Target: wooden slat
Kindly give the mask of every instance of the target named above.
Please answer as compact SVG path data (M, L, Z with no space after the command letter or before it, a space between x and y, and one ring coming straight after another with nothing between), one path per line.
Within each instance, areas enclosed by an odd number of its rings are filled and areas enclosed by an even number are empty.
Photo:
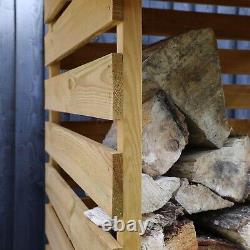
M62 126L71 130L77 133L87 137L98 142L102 143L106 135L111 127L112 123L111 121L87 121L85 122L65 122L61 123Z
M123 17L122 4L122 0L74 0L68 7L55 23L53 26L52 31L48 32L45 38L45 61L46 65L50 64L53 62L61 59L72 52L78 47L87 43L93 37L106 31L113 27L121 21Z
M209 27L213 28L216 34L217 38L228 39L250 40L250 30L249 26L250 18L249 16L244 16L224 14L204 13L181 11L170 10L154 9L145 8L143 11L143 34L158 35L162 35L171 36L186 32L192 29L206 28Z
M124 3L124 22L117 27L117 49L118 53L123 53L124 94L123 111L123 118L117 122L117 128L118 134L117 138L118 150L123 152L123 201L124 205L123 210L123 219L125 223L132 219L133 220L137 221L141 219L141 177L142 165L141 161L142 107L142 33L141 0L126 0ZM138 232L130 232L126 231L118 234L118 240L123 247L124 250L137 250L141 249L140 238Z
M224 73L231 74L250 74L250 50L234 50L224 49L220 49L219 51L222 68L222 72Z
M49 23L53 21L64 7L65 6L72 0L45 0L44 5L44 15L45 23Z
M243 135L249 135L250 137L250 120L248 119L244 119L240 120L236 119L231 119L230 118L229 123L232 128L232 132L231 134L236 136Z
M105 232L90 221L84 216L84 212L88 209L78 196L74 192L62 178L54 168L47 164L46 169L46 190L51 203L55 209L56 213L60 220L75 249L78 250L87 250L91 249L96 250L109 250L122 249L117 242L109 233Z
M224 89L226 104L226 108L231 109L242 109L249 108L250 110L250 85L224 85Z
M121 117L122 111L122 54L111 54L55 77L45 81L45 105L46 109L56 111L89 116L111 120L118 119Z
M73 246L63 228L53 208L49 203L47 206L46 204L46 220L45 225L46 235L50 244L50 245L53 250L74 250Z
M90 139L53 123L46 123L46 150L52 157L76 183L101 207L111 216L115 216L116 215L120 217L122 212L122 157L120 153Z
M250 7L250 3L249 0L160 0L161 1L177 2L186 3L194 3L203 4L218 5L229 6L246 7Z

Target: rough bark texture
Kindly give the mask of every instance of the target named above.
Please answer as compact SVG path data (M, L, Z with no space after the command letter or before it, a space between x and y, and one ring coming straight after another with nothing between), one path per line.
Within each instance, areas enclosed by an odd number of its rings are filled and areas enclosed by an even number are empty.
M198 243L196 237L196 233L192 222L184 218L183 208L170 202L168 202L164 207L155 213L148 214L143 216L143 221L149 220L150 222L146 232L141 238L142 242L142 250L196 250L198 247Z
M197 185L193 185L189 184L187 180L183 180L180 188L177 192L175 196L175 200L190 214L202 212L211 210L215 210L224 208L231 207L235 204L222 198L218 195L213 192L208 188L204 186L199 184Z
M155 180L151 177L147 175L143 174L142 177L142 212L143 214L148 213L150 213L160 209L161 208L170 200L174 192L178 191L177 190L180 186L180 180L179 178L169 177L160 177L159 179Z
M200 183L211 189L221 196L238 202L244 200L248 182L248 174L250 163L249 157L250 153L250 141L248 137L243 137L241 138L230 138L223 148L216 150L188 152L184 153L179 160L170 171L171 175L188 179L193 182Z
M179 36L163 41L144 51L143 72L143 101L148 100L160 88L164 90L187 117L190 135L191 144L198 145L216 147L220 148L230 133L224 114L225 107L224 94L220 79L221 75L215 35L211 29L202 29L189 32Z
M241 206L235 207L228 209L207 214L198 219L203 222L205 227L211 229L231 241L239 245L243 248L249 250L250 248L250 205Z
M240 250L239 246L223 239L213 237L209 236L199 236L198 238L199 250Z
M186 145L188 140L188 134L187 127L184 120L184 116L180 112L166 95L163 91L159 91L155 96L143 104L143 118L142 151L143 172L151 176L159 176L165 174L179 158L183 149ZM116 149L117 145L116 132L116 124L114 123L111 129L102 143Z

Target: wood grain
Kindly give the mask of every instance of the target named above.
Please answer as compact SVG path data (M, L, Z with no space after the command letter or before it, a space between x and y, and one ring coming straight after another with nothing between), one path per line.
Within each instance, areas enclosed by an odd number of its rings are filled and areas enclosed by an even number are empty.
M15 100L16 96L15 87L15 80L18 84L19 80L15 78L15 67L16 63L15 52L15 0L2 0L0 6L0 53L1 57L0 78L0 127L1 131L0 140L0 205L0 229L0 249L12 249L13 245L13 228L15 216L13 212L14 202L15 176L15 171L18 171L18 166L15 166ZM20 222L19 227L20 229L22 227Z
M24 250L33 249L38 249L44 247L44 142L44 116L43 97L44 87L43 82L44 76L43 53L43 38L44 34L43 13L43 1L31 0L27 1L19 0L15 0L15 33L16 37L15 56L15 63L13 76L15 77L15 87L14 92L7 93L15 96L14 108L15 126L15 130L13 131L15 138L15 146L10 157L14 158L15 163L9 167L15 166L15 176L11 175L15 190L11 195L14 196L15 202L14 208L8 207L8 211L14 211L14 239L12 242L12 249ZM12 74L12 69L8 71L8 63L5 52L10 59L9 45L11 47L11 40L5 45L1 43L1 60L3 65L1 70L5 70L7 74ZM1 27L5 26L6 31L1 32L1 40L3 35L11 35L11 29L6 18L2 23L2 14L0 14ZM1 80L1 94L8 90L7 84L12 84L7 80ZM2 176L6 177L3 183L10 177L5 176L9 168L5 168L4 172L0 174L1 178L1 191L2 189ZM1 136L9 131L1 127ZM9 112L5 103L3 103L4 113ZM7 156L9 148L5 149L1 144L0 149L4 148L4 152ZM7 221L9 214L5 213L2 218ZM4 247L1 242L0 248L5 249L9 249ZM7 8L9 15L12 9ZM3 236L0 228L0 238ZM4 123L6 118L1 117ZM5 166L0 163L1 169ZM3 209L0 209L2 217ZM10 232L5 230L4 234ZM0 5L2 8L2 0ZM2 47L4 51L2 55Z
M49 23L53 21L64 7L65 5L71 1L72 0L45 0L44 3L44 15L45 23Z
M159 0L162 1L171 1L185 3L207 4L216 5L232 6L243 7L250 7L250 3L249 0Z
M224 89L226 105L226 108L231 109L250 109L250 85L223 85Z
M141 219L141 173L142 169L141 158L141 152L142 115L142 39L141 0L128 0L124 2L124 22L117 27L117 49L118 53L123 53L124 98L123 105L123 115L122 119L118 121L118 150L123 152L123 220L126 222L132 219L136 220ZM141 247L140 240L138 232L130 232L126 231L118 234L118 240L123 247L124 250L139 250Z
M245 135L249 135L250 137L250 119L229 119L229 124L232 128L231 134L237 136Z
M64 170L84 191L88 193L91 198L111 216L115 216L116 215L120 217L122 213L122 157L120 153L90 139L53 123L46 123L46 150Z
M48 32L45 38L45 60L46 66L61 59L72 52L77 48L87 43L93 37L106 31L113 27L121 21L123 17L122 14L122 0L95 0L97 1L89 0L74 0L68 7L63 14L53 25L52 31Z
M244 16L224 14L204 13L181 11L169 10L155 9L143 8L143 34L154 35L169 36L173 36L189 31L193 29L205 28L209 27L214 29L217 38L228 39L250 40L250 34L248 25L250 18L249 16Z
M72 242L73 246L75 250L83 250L87 249L100 250L117 250L121 248L117 242L109 233L105 232L90 221L84 216L84 211L88 210L88 209L78 196L74 192L62 178L54 168L47 164L46 169L46 190L50 200L67 234Z
M45 105L46 109L63 112L100 118L112 120L121 118L122 112L122 54L111 54L55 77L46 80L45 85Z
M54 250L74 250L74 249L66 233L63 228L61 223L58 218L53 208L49 203L47 206L46 204L46 211L45 209L46 215L45 227L46 235L47 237L51 247Z
M250 50L234 50L224 49L220 49L219 52L221 62L222 70L223 73L232 74L250 74Z

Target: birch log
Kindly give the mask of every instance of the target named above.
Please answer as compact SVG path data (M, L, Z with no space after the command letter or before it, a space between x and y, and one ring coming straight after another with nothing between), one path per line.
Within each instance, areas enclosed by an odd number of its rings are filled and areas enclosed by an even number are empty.
M172 168L170 172L171 175L188 179L193 182L200 183L209 188L221 196L237 202L243 201L245 197L248 183L248 173L250 165L250 141L248 137L242 137L240 138L229 138L223 148L215 150L188 152L184 153L176 164Z
M189 128L190 136L190 142L195 145L198 145L221 148L230 133L224 114L225 106L224 94L220 78L221 78L220 65L215 35L211 29L202 29L200 30L194 30L179 36L161 42L145 50L143 54L143 101L148 100L160 88L164 90L173 100L174 102L186 116Z
M213 192L208 188L200 184L196 185L189 184L187 180L183 180L181 186L177 192L175 196L175 200L187 211L187 213L191 214L212 210L216 210L224 208L231 207L235 204L222 198L218 195Z
M142 146L142 156L143 172L151 176L159 176L165 174L179 158L188 141L188 132L184 117L163 91L159 91L155 96L147 101L143 105L143 123ZM116 124L114 123L102 144L104 144L115 149L117 148L117 139Z

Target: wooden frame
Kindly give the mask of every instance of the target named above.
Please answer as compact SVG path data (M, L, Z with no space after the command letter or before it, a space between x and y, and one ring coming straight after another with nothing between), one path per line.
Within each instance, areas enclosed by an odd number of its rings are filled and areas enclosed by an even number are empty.
M50 202L46 207L46 231L49 241L47 248L52 250L61 249L114 249L135 250L140 249L140 238L138 232L119 232L115 238L103 231L85 218L83 213L87 208L87 204L73 192L72 188L65 178L68 174L78 186L85 190L93 201L111 216L117 215L125 221L141 219L141 167L142 79L142 34L167 35L175 35L188 29L201 27L209 25L213 27L219 37L234 39L250 39L247 23L250 21L250 17L240 17L232 15L208 14L167 10L143 9L139 0L45 0L45 20L49 27L49 31L45 38L45 62L49 70L49 79L45 81L45 107L49 112L49 121L46 125L46 149L50 157L49 162L46 166L46 189ZM219 50L223 73L238 74L250 74L250 51L238 50ZM250 108L250 87L243 85L225 85L226 106L230 109ZM100 144L114 120L117 124L117 151ZM60 122L60 112L89 116L105 119L108 121L68 122ZM250 120L230 120L234 134L250 134ZM92 39L105 32L117 32L117 44L109 44L91 43ZM248 1L242 0L207 0L202 3L242 6L250 7ZM196 3L202 0L177 0L177 2L185 2Z

